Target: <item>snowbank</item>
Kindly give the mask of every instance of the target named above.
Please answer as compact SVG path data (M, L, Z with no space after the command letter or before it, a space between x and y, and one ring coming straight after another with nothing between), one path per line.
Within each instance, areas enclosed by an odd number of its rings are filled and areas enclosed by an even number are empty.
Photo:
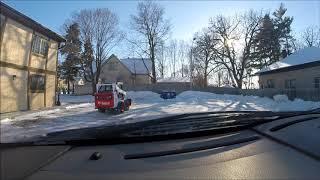
M128 91L127 94L129 96L127 97L132 99L133 103L138 102L158 102L163 100L158 93L156 93L149 91Z
M280 103L287 102L289 101L288 97L285 95L279 95L281 94L273 96L273 98L276 102Z

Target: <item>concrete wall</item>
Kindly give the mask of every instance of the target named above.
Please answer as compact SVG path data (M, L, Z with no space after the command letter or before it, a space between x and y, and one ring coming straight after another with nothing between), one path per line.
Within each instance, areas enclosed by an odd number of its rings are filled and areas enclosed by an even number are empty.
M7 17L7 19L1 44L1 77L0 102L1 104L0 113L2 113L23 110L28 110L28 71L31 74L41 74L46 76L46 88L45 92L39 93L29 93L29 103L30 109L39 109L45 107L49 107L55 105L55 97L56 67L58 43L54 41L50 40L48 53L48 57L39 55L32 53L30 55L32 44L33 30ZM50 73L44 73L46 66ZM48 39L46 37L36 32L34 33ZM29 59L31 60L30 67L29 66ZM39 70L43 71L40 73Z
M259 80L260 88L262 83L264 87L265 87L267 83L267 80L271 79L275 82L274 83L276 89L285 89L285 80L294 79L296 79L296 88L299 89L314 89L314 78L316 77L320 77L320 66L316 66L316 67L307 68L303 69L277 73L270 74L260 75Z

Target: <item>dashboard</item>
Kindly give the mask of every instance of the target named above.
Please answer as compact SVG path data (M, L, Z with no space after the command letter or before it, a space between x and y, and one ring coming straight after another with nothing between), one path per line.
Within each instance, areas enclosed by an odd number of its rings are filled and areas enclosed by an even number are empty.
M66 179L71 180L98 179L317 179L320 175L320 132L320 114L311 114L287 118L263 124L241 131L191 138L130 144L83 146L67 146L62 145L42 146L11 147L1 149L1 179L22 179L35 180Z

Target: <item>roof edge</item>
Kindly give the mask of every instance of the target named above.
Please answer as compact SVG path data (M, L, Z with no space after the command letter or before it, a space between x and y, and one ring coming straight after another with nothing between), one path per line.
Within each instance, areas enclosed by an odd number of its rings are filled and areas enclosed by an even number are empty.
M297 65L286 67L281 68L267 71L262 72L258 72L254 74L256 75L260 75L271 74L275 73L286 72L296 70L305 69L303 68L308 68L316 66L320 66L320 60L312 62L311 62Z

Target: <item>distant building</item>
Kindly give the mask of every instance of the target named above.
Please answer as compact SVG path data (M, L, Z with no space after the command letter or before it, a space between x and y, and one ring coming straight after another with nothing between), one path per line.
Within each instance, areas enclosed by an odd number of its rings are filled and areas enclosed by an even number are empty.
M293 91L306 89L311 90L320 90L320 48L314 47L309 47L298 51L294 53L280 61L274 63L264 68L257 73L259 76L259 85L261 89L268 88L272 88L286 90L291 90Z
M102 83L123 82L125 87L126 86L136 86L146 84L151 84L152 66L151 60L146 58L147 59L141 58L132 58L120 59L115 56L116 55L111 55L107 61L103 64L102 65L101 70L100 79Z
M55 105L56 83L57 83L56 74L56 70L59 44L65 41L64 38L55 33L33 20L3 3L0 1L1 13L0 11L1 23L0 29L1 35L1 57L0 62L1 80L0 82L1 86L0 91L1 97L0 113L10 112L14 111L39 109L45 107L50 107Z

